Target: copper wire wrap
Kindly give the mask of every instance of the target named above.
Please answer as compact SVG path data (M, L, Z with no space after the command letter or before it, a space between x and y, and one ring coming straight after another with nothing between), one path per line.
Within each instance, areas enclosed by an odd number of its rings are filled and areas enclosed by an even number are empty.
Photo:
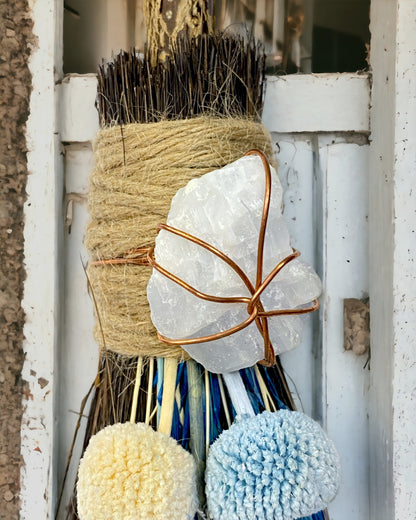
M257 249L256 282L254 286L242 269L228 256L208 243L190 234L166 224L159 224L156 229L167 231L190 241L207 250L229 265L240 278L250 293L251 297L244 296L238 297L221 297L202 293L158 264L154 257L154 247L137 249L128 252L129 257L118 258L95 261L91 265L122 264L149 265L193 295L204 300L217 303L239 303L247 305L248 318L239 324L222 332L210 335L193 338L173 339L165 337L158 332L158 338L163 342L169 345L188 345L208 342L224 338L245 328L254 321L264 341L264 359L259 363L269 366L275 364L275 353L269 337L267 317L283 315L296 315L309 313L319 309L319 300L314 300L310 306L293 309L280 309L265 311L260 298L263 292L277 275L289 262L301 255L294 248L292 253L277 264L275 268L263 279L263 257L265 236L269 212L271 192L271 173L269 163L264 153L258 150L250 150L246 155L256 155L260 157L264 167L266 183L262 215Z

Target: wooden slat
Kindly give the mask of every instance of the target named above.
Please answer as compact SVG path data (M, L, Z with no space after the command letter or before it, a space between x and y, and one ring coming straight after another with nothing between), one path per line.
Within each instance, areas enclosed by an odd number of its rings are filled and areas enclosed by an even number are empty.
M301 252L301 259L316 267L316 234L314 230L313 208L314 204L314 153L312 139L300 139L295 136L289 135L272 134L272 139L278 149L276 155L279 165L278 173L283 189L283 213L289 228L291 239L291 245ZM316 404L317 400L314 396L316 372L313 344L313 323L318 318L317 314L306 316L306 321L302 334L302 342L297 348L282 354L281 358L297 408L311 416L316 416Z
M271 134L278 148L279 174L284 191L284 215L289 226L293 246L301 251L303 259L312 264L318 270L324 285L320 315L310 316L315 321L304 327L302 344L292 351L282 354L281 358L299 409L322 421L340 454L342 469L342 481L338 495L329 507L330 517L339 520L369 520L368 477L368 401L369 371L363 369L367 358L343 350L343 299L349 297L361 298L368 293L368 231L367 227L368 201L368 147L364 138L355 135L356 142L332 134L307 139L306 135Z
M330 518L338 520L368 520L370 516L368 491L369 469L368 440L369 387L370 373L366 365L367 355L356 356L352 351L345 351L343 341L343 300L350 297L361 298L368 294L368 166L369 146L346 142L338 142L334 136L325 136L318 139L315 173L317 177L316 196L317 217L316 226L319 236L317 248L321 257L320 268L324 289L321 302L322 382L322 416L323 424L338 450L341 458L342 478L338 494L329 507Z
M99 127L98 113L95 107L95 101L97 93L97 78L95 74L77 75L79 74L70 74L65 77L60 85L57 86L59 99L59 112L60 116L58 122L61 141L66 142L82 142L91 141L97 132Z
M269 77L266 92L266 99L263 119L269 131L278 132L369 132L369 80L366 74L318 74Z
M291 75L284 77L268 77L265 106L263 119L270 132L344 132L348 131L369 133L369 83L368 76L364 74L321 74L317 75ZM97 81L94 74L87 75L67 75L60 86L60 105L61 109L60 126L61 140L65 142L79 142L92 140L98 129L98 119L95 103Z
M89 259L83 241L88 218L87 206L88 176L93 167L93 158L91 146L87 143L82 144L73 144L65 147L65 189L66 195L64 213L71 221L66 222L63 240L63 248L65 255L62 262L63 268L60 281L61 287L65 287L65 296L62 311L63 320L60 326L60 342L57 361L60 392L55 397L59 426L55 436L56 456L55 460L57 489L61 489L69 451L76 427L80 405L97 373L99 351L93 336L94 319L93 314L93 304L83 267ZM70 501L77 472L87 421L83 417L77 440L73 450L73 462L70 466L60 508L59 520L66 519L65 508Z

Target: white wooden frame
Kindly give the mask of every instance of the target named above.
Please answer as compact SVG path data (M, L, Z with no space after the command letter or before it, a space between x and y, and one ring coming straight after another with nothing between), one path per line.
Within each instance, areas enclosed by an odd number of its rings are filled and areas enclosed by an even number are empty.
M369 122L370 116L369 79L367 74L347 73L338 75L326 74L294 75L269 78L266 92L264 122L269 131L279 133L292 132L350 132L368 134L370 130ZM97 82L94 74L83 75L71 74L65 78L60 86L60 135L63 142L91 141L98 130L98 117L95 105ZM82 125L76 123L83 120Z
M416 247L416 193L415 189L416 147L416 2L407 0L373 0L371 10L371 64L373 71L370 162L370 258L371 336L372 352L371 369L370 436L371 478L370 495L372 503L371 518L382 520L416 518L416 403L416 364L415 360L416 332L416 282L415 269Z
M24 209L25 221L24 233L25 245L24 251L26 276L22 305L25 312L24 343L25 360L22 375L27 386L24 393L21 438L22 467L21 472L21 505L20 518L24 520L52 518L56 496L56 466L54 454L55 420L54 407L56 384L54 376L55 366L55 355L59 332L59 303L61 296L59 289L60 263L60 240L63 170L60 139L56 123L56 97L55 84L62 74L62 3L57 0L30 0L29 5L34 23L33 32L36 39L28 65L32 75L32 89L30 101L30 113L26 128L28 172L27 197Z

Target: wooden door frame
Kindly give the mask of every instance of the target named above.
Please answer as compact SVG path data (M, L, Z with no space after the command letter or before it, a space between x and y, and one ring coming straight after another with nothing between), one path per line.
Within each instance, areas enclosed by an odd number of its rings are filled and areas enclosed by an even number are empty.
M370 168L370 286L372 333L372 401L370 418L371 488L372 520L416 518L416 469L414 464L416 429L414 406L416 366L412 358L412 348L416 334L414 314L416 303L416 284L413 261L415 256L414 209L416 205L412 174L415 169L416 121L414 117L416 74L415 60L416 38L414 31L416 4L408 0L372 0L371 16L372 48L371 56L372 76ZM62 156L57 126L59 94L54 85L62 78L62 2L58 0L29 0L38 44L31 54L30 65L32 80L31 111L27 126L28 165L30 173L25 211L25 265L27 274L23 304L26 314L24 350L27 354L22 377L27 381L22 428L21 519L52 518L54 514L56 491L54 487L54 428L55 352L59 345L60 273L60 235L62 227Z
M370 197L369 201L371 341L372 356L371 363L370 437L369 441L371 472L370 492L371 502L371 518L381 520L416 518L416 447L416 364L414 360L416 337L416 284L415 269L416 247L416 201L415 182L416 160L416 35L414 29L416 22L416 2L405 0L371 0L371 57L372 79L370 167Z
M24 263L26 274L22 304L25 314L24 337L23 347L25 358L22 374L25 386L21 432L21 448L22 462L20 484L20 518L29 520L35 518L52 519L56 497L54 444L55 420L55 397L57 381L55 377L55 355L59 341L60 300L62 296L60 289L60 264L62 257L60 249L60 231L62 224L63 168L61 140L57 130L57 101L55 85L62 78L62 50L63 2L59 0L29 0L35 42L28 64L32 75L32 89L30 99L30 112L26 126L27 158L28 165L27 198L24 208Z

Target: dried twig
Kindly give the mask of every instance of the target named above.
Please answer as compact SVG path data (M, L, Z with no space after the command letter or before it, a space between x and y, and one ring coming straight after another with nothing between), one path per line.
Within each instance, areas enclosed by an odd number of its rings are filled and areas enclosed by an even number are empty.
M99 83L97 105L102 126L120 125L134 122L141 123L155 122L164 119L183 119L203 115L261 118L264 96L264 79L265 57L263 46L252 38L220 33L214 35L202 35L195 39L182 35L177 41L171 56L163 63L151 66L148 55L139 55L134 49L130 52L121 52L110 62L100 67L98 77Z

